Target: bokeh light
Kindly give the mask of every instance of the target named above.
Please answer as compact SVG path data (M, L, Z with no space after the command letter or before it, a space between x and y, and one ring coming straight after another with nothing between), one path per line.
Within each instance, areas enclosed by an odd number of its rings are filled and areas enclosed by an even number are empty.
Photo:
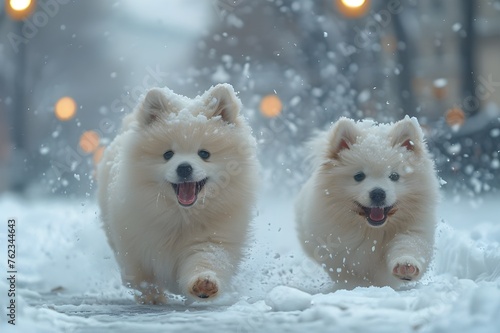
M260 110L262 114L266 117L271 118L276 117L281 113L282 109L283 108L282 103L279 97L273 94L264 97L261 101L260 106Z
M368 12L370 5L368 0L336 0L336 4L337 8L342 15L351 18L358 18L364 16Z
M99 135L95 131L89 130L90 131L86 131L81 135L79 143L80 148L86 153L91 153L95 151L99 148L99 139L100 141Z
M31 15L34 10L36 6L36 0L6 0L5 5L6 11L11 18L15 20L22 20Z
M31 4L31 0L10 0L10 6L13 10L18 11L22 11L27 9L30 5Z
M466 116L465 115L464 111L460 108L456 107L450 109L446 112L445 117L447 124L451 127L458 127L462 126L465 121Z
M77 105L73 98L69 97L61 97L63 98L59 99L55 105L55 109L54 109L56 117L60 120L63 121L67 121L71 119L75 116L77 107Z
M361 6L365 3L365 0L342 0L342 3L346 6L352 8L357 8Z

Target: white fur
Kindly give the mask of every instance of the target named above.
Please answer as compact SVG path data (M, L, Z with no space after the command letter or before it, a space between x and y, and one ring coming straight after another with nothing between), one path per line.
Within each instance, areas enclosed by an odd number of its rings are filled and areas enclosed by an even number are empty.
M106 233L120 267L124 284L141 291L140 302L157 303L165 302L164 290L196 298L195 285L198 281L211 283L210 297L215 297L226 290L241 258L255 201L258 168L254 141L250 128L239 113L241 104L230 85L218 85L192 100L178 95L167 89L152 89L140 102L137 108L124 119L121 132L108 147L98 168L98 197ZM193 179L197 181L208 177L208 181L200 192L194 205L186 207L180 205L170 182L175 182L177 165L188 162L193 168ZM212 154L207 162L197 156L200 149L207 149ZM174 151L174 156L167 162L162 155L169 150Z
M377 124L366 121L357 123L347 118L340 119L329 131L322 133L315 139L311 148L314 161L314 170L311 177L302 188L296 201L296 221L300 241L306 253L324 267L338 288L351 288L368 285L399 287L402 282L401 278L418 280L426 270L432 255L436 220L435 212L439 194L439 187L433 164L426 147L421 129L416 119L407 117L394 124ZM397 211L387 219L384 225L377 227L368 224L366 217L359 214L363 212L358 204L370 206L369 192L375 188L381 188L386 192L386 206L396 205ZM355 181L353 176L362 170L367 176L362 182ZM394 182L388 178L393 171L399 173L400 179ZM407 267L415 267L419 272L413 274L406 271Z

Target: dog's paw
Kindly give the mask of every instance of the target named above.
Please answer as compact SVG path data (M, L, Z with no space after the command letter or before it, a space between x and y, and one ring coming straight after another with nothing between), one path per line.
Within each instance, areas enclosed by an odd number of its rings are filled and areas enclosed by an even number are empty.
M196 278L194 282L190 288L190 293L194 296L201 299L206 299L215 297L218 293L219 289L218 282L216 278L212 276L206 275L201 275Z
M410 281L417 279L420 276L421 270L415 259L406 258L401 260L397 260L397 262L394 266L392 272L393 275L401 280Z

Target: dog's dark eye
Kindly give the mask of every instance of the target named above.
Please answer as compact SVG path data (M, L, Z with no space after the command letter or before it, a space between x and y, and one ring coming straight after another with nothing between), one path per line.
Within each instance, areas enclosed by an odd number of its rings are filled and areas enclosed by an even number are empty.
M359 182L363 181L366 177L366 175L362 172L360 172L354 175L354 180L358 182Z
M400 177L398 173L394 172L392 173L391 173L389 177L391 181L398 181Z
M170 151L165 152L163 155L164 159L168 161L169 160L173 157L174 153L174 152L170 150Z
M203 149L198 152L199 157L203 159L203 160L207 160L210 156L210 154L207 150L203 150Z

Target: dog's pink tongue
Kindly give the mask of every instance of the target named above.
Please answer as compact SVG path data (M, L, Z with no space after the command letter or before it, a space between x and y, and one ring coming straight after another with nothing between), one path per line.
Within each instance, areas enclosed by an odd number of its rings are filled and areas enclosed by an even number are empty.
M374 207L370 209L370 214L369 216L371 220L375 221L379 221L383 220L385 215L384 212L384 208L376 207Z
M178 184L178 190L177 197L179 202L183 205L190 205L194 203L196 199L196 182L186 182Z

